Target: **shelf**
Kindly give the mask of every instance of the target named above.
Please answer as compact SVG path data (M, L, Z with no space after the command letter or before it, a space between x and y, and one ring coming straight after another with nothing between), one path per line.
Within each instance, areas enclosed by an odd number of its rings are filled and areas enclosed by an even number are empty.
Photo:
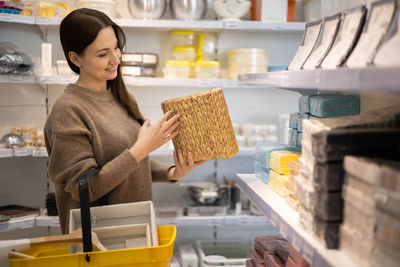
M349 69L319 70L284 71L265 73L239 75L239 84L244 85L255 85L273 88L284 88L302 92L306 89L311 89L323 91L359 92L369 92L400 93L400 68L389 68L367 67L369 68Z
M204 20L193 21L173 20L148 20L126 19L121 19L117 18L113 21L120 26L126 28L141 28L170 29L181 29L204 30L210 29L215 30L223 30L223 22L216 20L212 21Z
M20 23L25 24L35 24L35 17L18 15L8 14L4 13L0 13L0 22Z
M253 174L238 174L237 185L242 192L262 211L271 222L290 243L299 250L303 257L309 261L312 266L324 267L325 266L344 266L348 267L357 266L349 257L340 250L326 249L316 237L302 229L299 223L299 217L298 212L294 211L289 205L287 205L284 199L270 189L268 185L263 182Z
M122 76L127 86L157 87L178 87L217 88L243 88L254 87L250 85L239 85L237 80L223 79L196 79L192 78L184 79L180 78L178 79L158 77L140 77ZM41 77L17 75L0 75L0 83L38 83L56 85L65 85L71 83L73 83L77 80L77 76L41 76Z
M246 225L250 224L253 225L262 225L271 224L266 217L262 216L239 215L241 216L226 215L228 216L205 216L193 217L189 216L171 217L157 217L157 225L176 225L180 226L201 225L208 225L210 226L227 224ZM59 227L59 221L58 216L49 216L43 215L36 218L35 226L48 227Z
M198 31L205 30L230 30L253 31L293 32L303 32L305 28L305 23L299 22L283 23L267 22L245 21L232 21L210 20L185 21L183 20L149 20L127 19L115 18L114 21L120 26L126 28L148 28L164 30L177 29L189 29ZM33 17L0 13L0 22L19 23L38 25L45 27L58 27L61 22L62 18L42 17Z
M158 77L134 77L124 76L124 80L127 86L148 86L171 87L219 87L223 88L246 87L250 87L245 85L238 85L238 82L236 80L224 79L198 79L190 78L186 79L180 78L179 79Z
M0 149L0 158L15 157L48 157L47 151L45 147L22 147L24 148L4 149Z
M14 75L4 74L0 74L0 83L23 83L27 84L32 83L37 83L38 81L37 77L36 76L26 75Z
M0 223L0 232L22 229L27 228L31 228L35 226L35 222L37 215L27 215L29 216L25 216L18 218L11 218L10 220L3 222Z
M45 147L23 147L25 148L5 149L0 149L0 158L17 157L29 157L27 156L36 157L48 157L47 151ZM149 154L152 156L171 156L172 158L173 153L173 149L159 149ZM233 157L245 157L254 156L254 149L252 148L240 148L240 152Z
M224 25L223 28L227 30L234 30L257 31L261 31L284 32L298 32L302 33L305 28L305 23L301 22L280 23L272 22L245 21L224 21Z

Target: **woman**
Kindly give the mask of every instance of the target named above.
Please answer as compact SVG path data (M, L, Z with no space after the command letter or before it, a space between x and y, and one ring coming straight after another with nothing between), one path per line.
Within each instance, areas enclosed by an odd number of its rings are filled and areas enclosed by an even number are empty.
M194 168L202 163L194 163L192 153L188 155L189 162L185 163L181 151L174 151L175 166L165 165L148 158L149 154L170 140L178 134L179 114L169 119L171 112L167 112L161 119L151 126L148 120L144 120L135 100L128 92L122 79L119 65L122 50L125 44L125 36L120 27L104 14L98 11L89 9L79 9L72 12L60 23L60 37L65 56L71 69L80 76L75 84L69 84L56 102L45 124L45 139L49 158L48 173L55 186L57 205L62 233L68 233L69 209L79 208L79 194L77 181L80 175L92 168L100 168L100 172L89 179L89 192L92 205L107 204L152 200L151 182L174 182L182 178Z

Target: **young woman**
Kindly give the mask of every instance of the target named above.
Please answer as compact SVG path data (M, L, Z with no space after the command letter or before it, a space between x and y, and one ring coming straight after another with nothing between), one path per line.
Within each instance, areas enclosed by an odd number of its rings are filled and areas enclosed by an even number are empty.
M174 151L175 166L166 165L148 158L149 154L170 140L178 134L179 114L169 119L171 112L166 113L161 119L151 126L148 120L144 119L133 96L129 94L121 76L120 63L121 52L125 44L125 36L121 28L102 12L90 9L77 9L64 18L60 26L60 38L64 53L70 67L79 77L76 83L68 85L61 96L57 100L46 122L44 131L47 150L49 156L48 173L55 186L57 206L59 214L62 233L68 233L69 209L79 208L78 178L91 168L97 168L101 170L89 179L89 194L93 206L105 203L111 204L152 200L152 182L173 182L182 178L194 168L202 163L194 163L192 153L188 155L189 162L185 162L181 151Z

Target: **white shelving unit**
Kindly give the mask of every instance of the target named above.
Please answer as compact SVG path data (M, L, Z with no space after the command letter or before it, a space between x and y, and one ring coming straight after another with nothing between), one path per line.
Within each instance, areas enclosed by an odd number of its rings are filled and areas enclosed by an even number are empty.
M0 158L15 157L29 157L27 156L36 157L48 157L47 153L46 148L42 147L22 147L24 148L4 149L0 149Z
M349 257L340 250L326 249L316 237L301 228L299 221L299 214L295 211L277 194L269 188L269 186L256 177L255 174L237 174L237 185L242 192L258 207L279 231L283 237L287 239L311 264L311 266L325 267L326 266L344 266L348 267L357 266Z
M163 217L157 218L157 225L177 225L181 226L200 225L206 225L210 226L227 224L232 225L267 225L270 223L266 217L262 216L241 215L237 216L231 215L224 216L209 216L193 217L189 216L173 217ZM59 227L59 220L58 216L36 215L31 215L18 218L13 218L8 221L0 223L0 232L2 232L26 228L39 227Z
M14 230L29 228L31 228L35 226L35 223L37 215L28 215L30 216L25 216L18 218L13 218L5 222L1 222L0 225L0 232L2 232Z
M36 157L48 157L47 151L45 147L23 147L25 148L4 149L0 149L0 158L19 157L29 157L27 156ZM254 150L253 148L249 148L245 147L247 148L240 148L239 153L234 156L235 157L244 157L253 156L254 154ZM152 156L172 156L173 150L174 149L159 149L149 154Z
M300 32L304 31L305 23L298 22L288 23L270 23L250 21L230 21L208 20L189 21L177 20L148 20L126 19L121 19L117 18L113 20L120 26L126 28L145 28L165 30L176 29L191 29L199 31L200 30L234 30L257 31L289 31ZM0 13L0 22L22 23L26 24L39 25L43 27L58 27L63 19L59 18L37 17L32 17Z
M387 68L370 67L366 68L352 69L318 70L284 71L265 73L239 75L239 84L244 85L254 85L272 88L282 88L294 90L301 92L304 89L308 90L313 89L323 91L330 91L351 92L355 91L362 92L377 92L378 89L380 93L400 93L400 68Z
M157 225L177 225L181 226L200 225L206 225L210 226L227 224L232 225L232 224L239 225L264 225L269 224L268 219L263 216L239 215L240 216L227 215L225 216L209 216L193 217L189 216L171 217L161 217L157 218ZM59 227L59 220L57 216L50 216L42 215L40 216L36 216L35 219L34 226L47 227Z
M186 79L180 78L175 79L171 78L155 77L139 77L123 76L125 82L127 86L157 87L185 87L183 88L191 87L202 88L206 87L237 88L244 88L255 87L251 85L239 85L237 80L223 79L200 79L190 78ZM75 82L78 76L44 76L38 77L34 76L12 75L0 75L0 83L15 83L32 84L37 83L53 85L64 85Z

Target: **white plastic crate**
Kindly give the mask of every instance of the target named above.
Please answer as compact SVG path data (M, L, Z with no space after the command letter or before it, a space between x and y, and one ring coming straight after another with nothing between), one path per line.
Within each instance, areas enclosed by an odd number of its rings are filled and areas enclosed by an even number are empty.
M245 267L246 263L246 260L250 258L251 242L246 240L197 240L196 243L196 248L198 252L200 260L200 267L219 266L228 266L237 267L241 266Z

